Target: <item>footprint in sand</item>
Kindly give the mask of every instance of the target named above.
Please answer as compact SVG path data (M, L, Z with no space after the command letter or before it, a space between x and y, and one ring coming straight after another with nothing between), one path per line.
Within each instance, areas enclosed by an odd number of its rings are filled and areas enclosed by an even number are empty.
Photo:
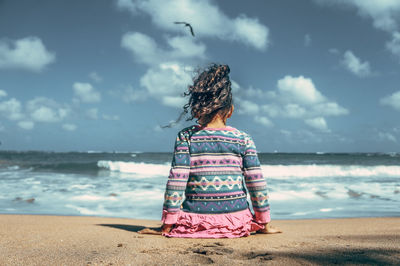
M220 242L217 242L213 243L200 245L197 247L187 249L187 251L192 252L197 254L206 255L223 255L232 254L234 251L234 249L228 247L224 247L224 244Z
M212 264L216 262L212 258L208 256L213 255L226 255L234 253L234 249L228 247L224 247L224 244L220 242L215 242L213 243L198 245L196 247L188 248L185 253L191 252L196 254L197 255L191 257L194 259L190 262L193 263L208 264Z
M272 260L273 258L273 256L271 254L264 251L259 251L261 252L252 252L243 254L243 259L258 259L264 261L268 260Z
M211 258L206 256L202 256L196 255L198 256L193 256L191 257L190 264L213 264L214 262L215 261Z

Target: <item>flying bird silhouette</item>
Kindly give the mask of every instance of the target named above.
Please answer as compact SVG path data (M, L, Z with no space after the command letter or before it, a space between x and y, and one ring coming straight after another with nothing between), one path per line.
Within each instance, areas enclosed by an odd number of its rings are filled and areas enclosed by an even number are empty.
M188 23L186 22L174 22L174 24L184 24L185 27L189 27L190 29L190 31L193 37L195 36L192 26Z

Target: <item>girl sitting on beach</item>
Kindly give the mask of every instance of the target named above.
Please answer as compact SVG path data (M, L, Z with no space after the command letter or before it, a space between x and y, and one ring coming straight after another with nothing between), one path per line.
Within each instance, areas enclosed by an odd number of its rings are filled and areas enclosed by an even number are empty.
M191 126L180 131L176 139L172 164L166 188L162 219L162 235L170 237L201 238L230 238L248 236L251 232L268 233L280 233L280 230L270 227L270 214L267 191L267 185L263 176L253 140L247 133L226 125L227 119L231 116L234 109L232 100L231 83L229 77L230 68L226 65L219 65L213 64L194 79L193 85L189 86L185 96L189 96L189 102L184 107L184 113L190 112L191 116L188 120L196 118L199 125ZM254 215L250 211L247 199L247 189L250 194Z

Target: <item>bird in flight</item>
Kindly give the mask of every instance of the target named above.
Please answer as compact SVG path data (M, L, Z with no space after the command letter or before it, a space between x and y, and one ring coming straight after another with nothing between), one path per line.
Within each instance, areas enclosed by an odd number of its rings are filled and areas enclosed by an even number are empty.
M192 26L188 23L186 22L174 22L174 24L184 24L185 27L189 27L190 29L190 31L193 37L195 36Z

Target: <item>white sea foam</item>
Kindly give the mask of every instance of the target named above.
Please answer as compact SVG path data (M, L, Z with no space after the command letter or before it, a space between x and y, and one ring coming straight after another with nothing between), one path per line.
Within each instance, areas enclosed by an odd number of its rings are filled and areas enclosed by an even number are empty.
M349 165L317 165L313 164L307 165L264 165L261 166L265 177L277 179L298 178L321 177L400 177L400 166L383 166L385 165L375 166ZM167 176L169 172L170 166L169 164L157 164L132 162L112 161L102 161L97 162L98 167L118 172L134 174L141 177L162 176Z
M318 197L314 192L310 191L303 191L285 190L280 190L277 192L270 192L269 195L271 201L286 201L291 200L308 199L308 200L317 198Z
M264 176L277 179L285 179L291 177L299 178L320 177L390 177L400 177L400 166L370 166L348 165L262 165L262 168Z
M146 201L163 200L164 196L164 190L155 188L156 189L148 190L138 190L126 192L120 192L121 197L129 199L136 202L141 201Z
M111 161L106 161L102 160L97 163L98 167L107 169L111 171L115 171L123 173L127 173L134 174L140 177L166 176L168 175L170 168L170 164L161 164L139 163L133 162Z
M296 212L291 214L294 216L304 216L310 213L311 212Z
M141 156L134 158L127 154L108 161L100 161L96 166L101 170L94 174L86 171L69 173L56 168L42 171L27 169L28 163L20 164L20 169L11 170L6 167L15 165L19 162L13 162L0 168L0 213L20 213L78 215L94 215L133 218L160 219L165 187L170 167L169 163L134 162L128 161L138 160ZM388 162L397 163L394 159L384 155L390 159L381 165L371 166L361 164L373 162L373 158L368 157L365 163L359 158L360 165L329 165L329 157L324 165L313 165L301 162L297 165L261 165L265 176L269 182L271 209L275 218L286 219L339 217L382 216L399 216L398 207L400 200L400 165L388 166L382 165ZM34 203L27 203L23 200L35 198ZM281 159L280 164L291 163ZM127 163L122 161L129 158ZM80 162L80 158L75 159Z
M36 179L39 179L35 177L30 177L32 178L26 178L24 182L30 184L37 185L41 184L41 181Z
M79 184L75 184L73 185L72 185L68 188L71 189L79 189L84 190L90 188L94 188L94 185L90 184L83 184L85 185Z
M91 208L91 209L74 205L70 204L66 204L65 207L73 209L79 212L80 214L85 215L99 215L108 216L113 214L113 213L106 210L103 205L96 206L98 207L96 208Z
M118 200L114 197L107 197L92 195L81 195L79 196L75 196L71 198L71 200L76 201L110 201L116 201Z

